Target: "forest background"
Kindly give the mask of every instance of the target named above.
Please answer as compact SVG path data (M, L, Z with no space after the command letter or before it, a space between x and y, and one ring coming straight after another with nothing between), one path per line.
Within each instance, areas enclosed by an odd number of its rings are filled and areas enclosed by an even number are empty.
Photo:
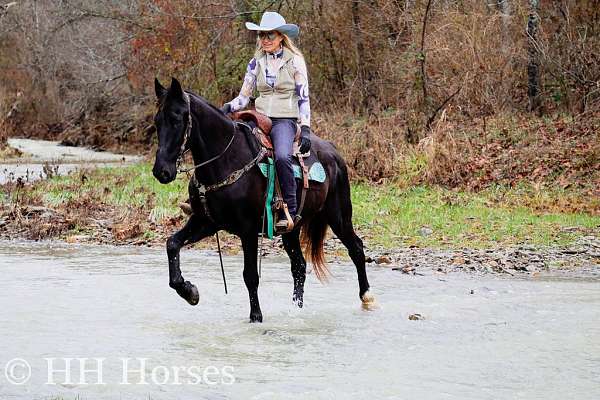
M218 106L238 95L247 63L255 49L255 35L244 28L245 21L258 21L265 10L275 10L300 27L298 43L306 58L309 71L314 133L334 141L345 157L354 181L393 182L403 186L433 184L476 191L496 185L508 186L531 185L538 189L577 189L586 196L600 198L600 0L523 1L507 0L258 0L232 0L220 2L209 0L5 0L0 7L0 147L12 136L58 139L68 144L152 154L156 141L151 119L156 109L152 83L155 76L167 85L173 76ZM597 211L598 205L565 203L566 211Z

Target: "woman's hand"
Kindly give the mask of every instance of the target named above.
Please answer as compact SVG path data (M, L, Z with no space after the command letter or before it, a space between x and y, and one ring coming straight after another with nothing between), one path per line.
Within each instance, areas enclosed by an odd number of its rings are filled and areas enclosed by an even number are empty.
M306 126L307 125L302 125L301 128L301 133L300 144L299 149L300 153L306 153L310 150L311 146L310 133L311 135L310 127Z
M225 115L227 115L231 113L231 104L227 103L223 105L220 110Z

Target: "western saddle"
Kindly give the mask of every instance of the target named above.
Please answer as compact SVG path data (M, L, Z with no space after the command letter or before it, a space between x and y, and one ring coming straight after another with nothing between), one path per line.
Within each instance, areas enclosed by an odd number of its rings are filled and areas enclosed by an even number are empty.
M254 110L245 110L232 113L230 117L234 120L241 120L241 121L253 123L258 129L253 132L257 137L262 146L269 150L273 150L270 134L272 126L272 120L267 116ZM300 127L298 125L297 127L296 135L293 143L299 143L300 137ZM298 154L298 152L295 148L294 155Z

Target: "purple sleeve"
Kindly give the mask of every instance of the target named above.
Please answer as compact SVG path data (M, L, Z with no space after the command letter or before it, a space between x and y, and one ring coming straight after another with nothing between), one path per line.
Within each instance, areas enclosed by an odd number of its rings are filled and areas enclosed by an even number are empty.
M244 108L248 105L250 98L256 86L256 82L257 62L255 58L252 58L248 64L243 83L242 87L238 96L229 102L232 112L238 111Z
M297 55L294 58L294 63L295 71L294 75L296 95L298 96L299 120L299 125L305 125L310 127L310 122L311 116L310 107L309 90L307 68L304 59Z

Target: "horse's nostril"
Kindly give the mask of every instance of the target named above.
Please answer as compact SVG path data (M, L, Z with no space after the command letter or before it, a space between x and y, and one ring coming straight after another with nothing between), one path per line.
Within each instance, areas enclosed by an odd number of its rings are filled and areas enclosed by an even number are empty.
M174 178L174 173L170 171L170 169L166 166L159 166L155 165L152 172L154 176L159 182L163 183L167 183L173 180Z

